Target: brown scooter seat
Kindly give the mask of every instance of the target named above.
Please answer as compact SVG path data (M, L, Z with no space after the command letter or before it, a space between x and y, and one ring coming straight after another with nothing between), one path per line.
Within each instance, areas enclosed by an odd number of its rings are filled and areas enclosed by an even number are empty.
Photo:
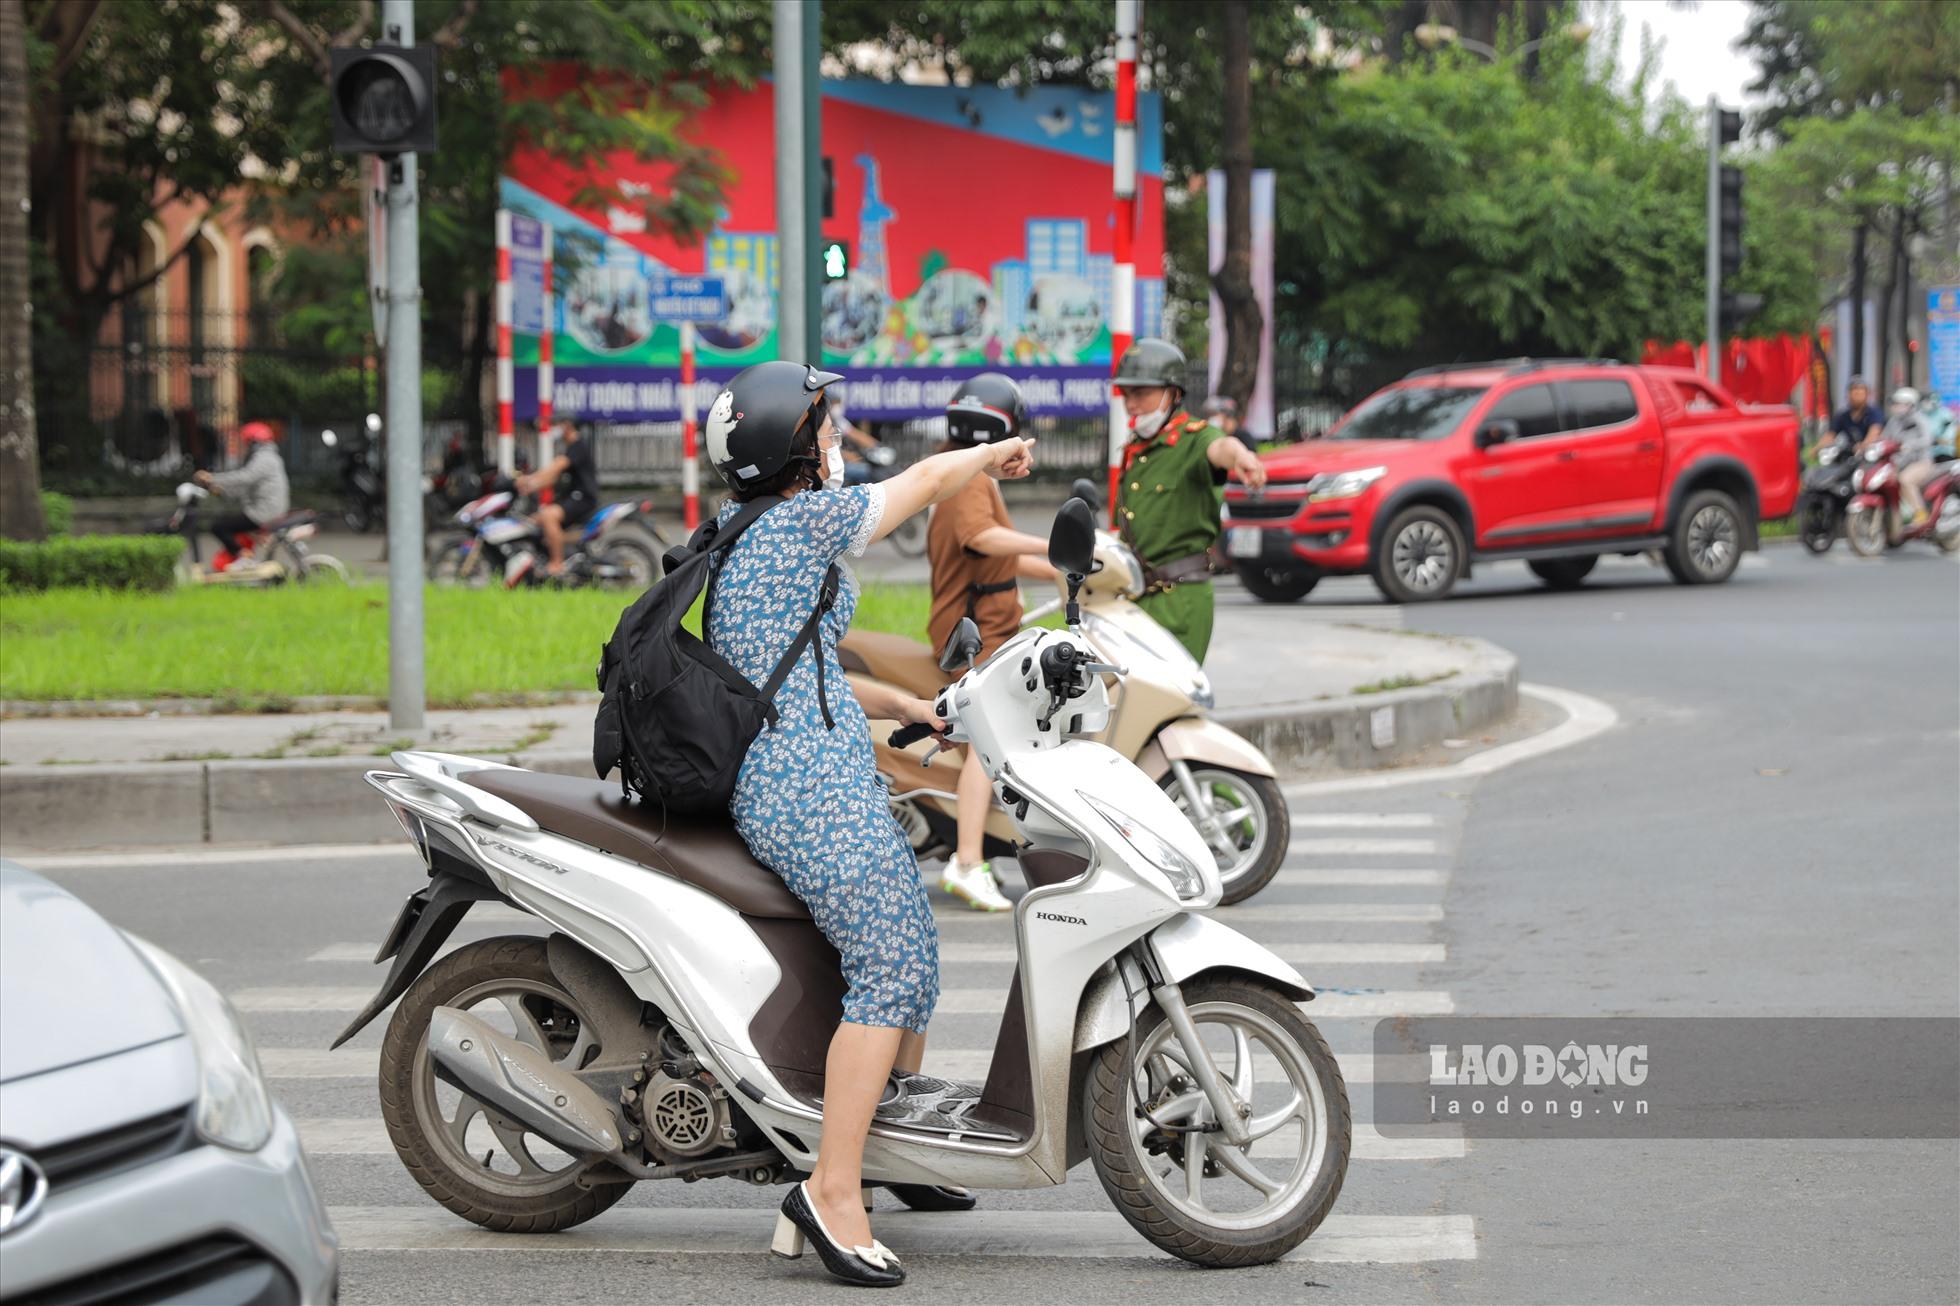
M747 916L780 919L810 919L807 908L776 874L755 860L729 820L690 819L624 798L617 784L525 770L486 768L462 776L469 784L508 801L533 818L541 828L627 859L705 890Z
M857 671L898 687L918 697L933 698L945 687L948 678L939 668L936 656L927 645L899 636L885 633L852 631L839 644L840 660L847 672Z

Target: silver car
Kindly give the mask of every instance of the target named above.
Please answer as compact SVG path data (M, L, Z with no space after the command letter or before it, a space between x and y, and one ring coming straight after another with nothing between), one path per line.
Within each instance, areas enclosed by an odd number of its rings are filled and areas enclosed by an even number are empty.
M209 983L164 951L115 928L79 899L21 866L0 860L0 1300L222 1304L329 1303L337 1297L338 1242L311 1180L293 1125L268 1095L253 1046L229 1004Z

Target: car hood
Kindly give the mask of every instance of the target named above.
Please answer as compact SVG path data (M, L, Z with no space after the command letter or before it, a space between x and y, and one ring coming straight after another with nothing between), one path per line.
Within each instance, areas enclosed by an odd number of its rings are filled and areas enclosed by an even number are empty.
M1411 440L1360 440L1318 439L1291 446L1264 456L1268 475L1273 480L1299 481L1324 472L1336 472L1394 463L1412 456L1435 442Z
M111 1055L184 1034L184 1027L172 1001L159 980L119 930L76 897L46 879L12 862L0 862L0 1083Z

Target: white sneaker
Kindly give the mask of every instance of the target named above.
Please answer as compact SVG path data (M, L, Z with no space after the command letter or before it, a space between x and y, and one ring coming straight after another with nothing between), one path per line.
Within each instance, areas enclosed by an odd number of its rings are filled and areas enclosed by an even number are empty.
M954 858L948 861L942 874L941 886L944 891L965 902L975 910L991 912L1012 911L1012 902L1002 893L989 863L984 861L967 868Z

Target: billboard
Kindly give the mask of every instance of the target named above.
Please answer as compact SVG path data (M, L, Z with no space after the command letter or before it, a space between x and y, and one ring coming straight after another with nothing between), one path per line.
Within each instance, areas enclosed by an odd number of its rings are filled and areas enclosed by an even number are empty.
M979 371L1003 370L1021 382L1039 414L1106 414L1110 357L1113 95L1072 88L1001 89L917 86L852 79L823 81L822 144L833 182L833 214L821 224L828 273L822 296L823 365L847 376L843 396L855 421L939 413L959 382ZM721 219L702 242L688 247L647 229L638 212L579 207L587 175L535 150L516 149L502 179L501 204L554 230L555 412L607 421L674 420L678 415L679 324L654 313L653 291L677 278L706 276L722 282L727 315L696 326L697 374L706 396L742 366L776 357L777 288L772 91L767 82L750 89L718 87L687 123L690 139L715 146L732 175ZM1161 111L1155 94L1140 94L1136 321L1139 335L1161 333L1163 312ZM513 343L518 417L535 416L537 339L519 326ZM663 185L662 165L619 154L595 164L624 192ZM582 74L565 68L517 93L551 95Z

